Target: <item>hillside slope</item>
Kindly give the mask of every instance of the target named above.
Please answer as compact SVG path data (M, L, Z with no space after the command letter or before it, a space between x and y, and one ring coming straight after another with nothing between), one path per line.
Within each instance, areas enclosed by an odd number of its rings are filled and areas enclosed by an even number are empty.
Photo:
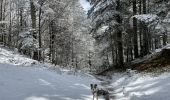
M133 64L131 65L133 65L133 69L140 71L146 71L150 72L159 71L169 71L170 63L170 47L169 45L165 47L159 50L159 51L152 54L146 57L142 60L143 59L139 59L135 60Z

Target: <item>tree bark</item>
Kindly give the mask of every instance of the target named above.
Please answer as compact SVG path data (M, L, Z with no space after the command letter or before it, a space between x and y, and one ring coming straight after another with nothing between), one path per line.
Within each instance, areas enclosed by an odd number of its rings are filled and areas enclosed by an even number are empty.
M0 21L4 20L3 19L3 0L1 0L0 3L1 3L0 6ZM0 26L1 36L1 41L0 42L3 42L3 36L4 38L3 34L2 30L3 31L2 29L3 25Z
M122 69L123 67L124 58L123 55L123 49L122 36L122 31L120 26L122 25L122 19L120 14L117 14L117 16L116 20L119 24L116 34L117 35L117 39L118 53L118 64ZM120 6L120 0L118 0L116 1L117 5L116 10L119 11L120 11L121 7Z
M145 23L143 23L143 34L144 38L143 36L144 45L143 48L144 46L143 54L146 55L149 53L149 49L148 40L148 29ZM146 4L147 6L146 0L143 0L143 14L146 14L147 13Z
M140 20L139 25L139 32L140 46L140 57L143 57L143 43L142 39L143 41L142 34L142 22ZM139 0L139 14L142 14L142 0Z
M38 27L39 25L38 29L39 27L39 33L38 31L39 35L38 33L39 39L39 44L38 57L39 55L38 59L40 62L41 58L41 51L42 47L41 36L41 20L42 8L41 9L42 5L40 5L39 12L39 22Z
M30 8L31 12L30 10L31 14L32 27L33 31L32 29L32 34L34 39L37 39L36 24L36 9L34 4L32 0L30 0L30 6L31 10ZM38 60L38 52L39 51L35 50L33 52L33 58L34 60Z
M133 21L133 32L134 36L133 40L134 46L134 54L135 58L138 58L139 57L138 50L138 41L137 28L137 20L134 16ZM137 13L136 0L133 0L133 15L136 15Z

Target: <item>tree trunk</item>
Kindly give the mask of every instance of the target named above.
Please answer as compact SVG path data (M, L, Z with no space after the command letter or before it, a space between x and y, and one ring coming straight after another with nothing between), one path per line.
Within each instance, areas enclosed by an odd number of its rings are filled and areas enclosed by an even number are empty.
M163 46L166 46L167 42L167 32L163 33Z
M30 0L31 13L32 27L34 29L36 29L36 9L34 4L32 0ZM35 34L33 34L36 39L37 39L37 35Z
M39 62L41 59L41 51L42 47L41 36L41 19L42 7L41 9L42 5L40 5L39 12L39 35L38 33L39 37L39 48L38 52L39 58L38 56L39 60L38 58Z
M3 11L3 15L2 20L5 20L6 16L5 14L6 12L6 0L4 1L4 5L3 9L4 7ZM6 38L6 34L3 29L3 39L4 47L7 43L6 42L7 39ZM3 25L2 28L6 26L4 25Z
M118 65L122 68L123 68L123 64L124 60L123 55L123 49L122 36L122 29L121 31L120 27L122 23L122 19L120 14L117 14L117 16L116 20L119 24L119 26L117 28L116 37L117 35L117 39L118 53ZM120 0L118 0L116 1L117 5L116 10L119 11L120 11L121 7L120 6Z
M133 40L134 46L134 54L135 58L138 58L139 57L138 50L138 41L137 28L137 20L134 16L133 21L133 32L134 36ZM136 0L133 0L133 15L136 15L137 13Z
M55 49L54 45L55 41L55 36L54 31L55 33L54 26L55 26L54 21L51 21L49 25L50 25L49 28L50 32L49 30L50 36L50 52L49 56L52 63L55 63Z
M140 20L139 25L139 32L140 46L140 56L143 57L143 44L142 39L143 41L142 34L142 22ZM142 0L139 0L139 14L142 14Z
M8 46L11 47L12 46L11 41L11 37L12 31L11 33L12 27L12 13L11 15L12 11L11 6L12 6L12 2L10 0L10 16L9 14L10 22L9 28L8 41Z
M4 20L3 19L3 0L1 0L0 3L0 21ZM3 25L0 25L1 38L1 41L0 42L3 42L3 29L2 31Z
M34 4L32 0L30 0L30 6L31 10L30 8L31 12L31 15L32 27L33 30L32 33L34 39L37 39L36 24L36 9ZM33 54L33 58L34 60L38 60L38 51L36 50L32 51L35 52Z
M145 23L143 23L143 34L144 38L143 36L144 45L143 48L144 46L143 54L146 55L149 53L149 49L148 40L148 29ZM143 14L146 14L147 13L146 4L146 0L143 0Z

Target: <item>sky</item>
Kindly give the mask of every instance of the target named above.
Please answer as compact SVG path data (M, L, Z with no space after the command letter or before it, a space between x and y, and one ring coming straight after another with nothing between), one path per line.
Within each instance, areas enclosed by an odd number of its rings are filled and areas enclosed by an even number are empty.
M90 9L90 4L85 0L80 0L80 2L86 12L87 11Z

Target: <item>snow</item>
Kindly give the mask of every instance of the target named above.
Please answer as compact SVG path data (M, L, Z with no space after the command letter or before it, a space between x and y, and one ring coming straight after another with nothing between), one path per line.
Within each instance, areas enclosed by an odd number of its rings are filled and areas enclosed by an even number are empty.
M82 76L68 75L69 74L63 72L59 74L56 73L51 71L40 68L36 68L26 67L28 68L22 67L17 67L6 64L1 64L0 69L0 100L91 100L91 93L89 88L89 84L93 81L90 77L86 76Z
M147 23L152 22L156 20L158 20L158 16L153 14L142 14L140 15L136 15L131 18L135 18L134 17L136 18L140 21Z
M55 70L51 70L49 69L50 65L46 64L41 64L36 61L32 60L21 55L20 55L16 52L11 51L3 47L0 47L0 100L90 100L92 99L92 95L89 87L91 83L96 83L98 82L95 78L91 76L86 74L76 73L66 70L60 70L58 67L57 71ZM48 65L48 68L43 66Z
M92 96L89 85L92 83L96 83L99 84L100 88L104 88L104 89L109 91L110 95L113 98L110 100L165 100L169 100L170 88L170 72L162 73L163 74L157 73L153 74L153 73L148 74L146 73L138 73L130 69L125 72L120 73L116 72L109 77L105 77L97 76L94 77L88 74L78 72L78 73L73 72L68 70L59 68L58 66L54 66L49 64L42 64L28 58L17 53L17 50L13 51L9 50L4 47L0 46L0 100L92 100ZM169 48L169 44L168 46L163 48ZM103 100L101 97L99 100Z
M21 66L30 66L34 63L39 63L37 61L29 59L29 58L23 56L18 54L17 51L17 50L12 51L7 49L4 49L4 47L0 46L0 64L8 64L16 66L20 65Z
M170 23L170 19L166 18L168 19L164 19L163 22L166 23Z
M167 45L161 48L157 49L150 54L145 56L142 58L135 59L135 60L131 62L133 63L139 63L147 60L148 59L152 58L153 56L158 55L156 54L160 52L164 49L170 49L170 44L167 44Z
M50 8L45 10L45 15L51 14L54 15L55 11L54 13L53 9Z
M109 89L112 88L113 88L114 91L110 91L111 94L114 94L114 100L169 100L170 88L170 73L164 73L160 75L156 74L137 73L134 71L126 71L128 72L120 73L113 73L115 74L111 76L111 80L109 80L104 77L98 77L101 78L103 80L105 80L105 87Z
M24 31L24 32L22 32L19 35L20 36L19 43L21 44L21 49L28 49L29 48L29 49L35 49L38 48L38 42L37 42L37 39L36 39L32 36L32 32L34 31L34 29L30 29L30 31ZM31 32L32 31L32 32Z
M161 48L155 50L155 52L160 52L164 49L170 49L170 44L167 44L167 45Z
M0 24L8 24L10 22L8 21L0 21Z
M89 7L91 7L89 3L85 0L80 0L80 3L86 12L87 11L91 8Z
M140 74L134 74L134 75L130 77L126 75L124 77L117 80L114 80L114 84L111 84L115 87L115 91L117 99L115 100L161 100L161 99L165 100L169 100L169 95L170 83L169 85L170 79L170 75L169 73L165 73L158 77L148 75L144 76Z

